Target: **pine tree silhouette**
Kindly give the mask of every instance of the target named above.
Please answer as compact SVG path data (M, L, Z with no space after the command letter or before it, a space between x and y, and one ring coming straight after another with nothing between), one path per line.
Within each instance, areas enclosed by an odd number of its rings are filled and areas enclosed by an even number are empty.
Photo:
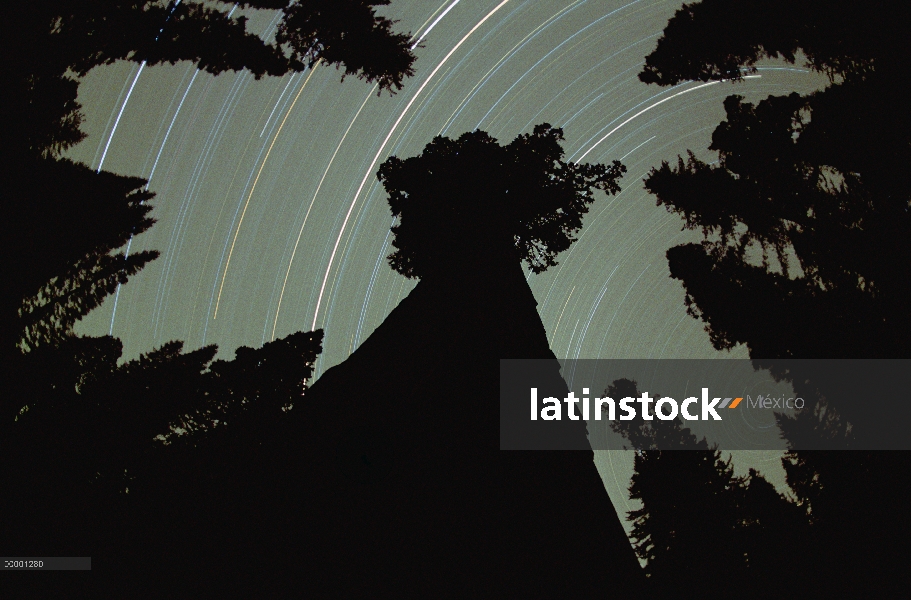
M145 180L91 169L60 156L84 138L78 88L82 78L96 66L125 60L149 66L187 60L211 74L247 69L258 77L301 71L321 61L393 94L413 72L414 57L408 35L392 32L393 22L374 13L388 1L298 2L263 0L240 2L243 11L282 10L274 43L246 31L247 16L232 16L236 7L201 2L77 3L43 0L9 7L7 32L0 39L5 58L0 67L8 97L0 170L7 187L3 197L4 291L0 308L0 350L7 389L0 397L0 450L11 459L0 471L4 510L18 517L5 523L0 537L8 552L63 556L95 555L96 578L76 584L52 577L31 591L54 597L62 592L99 596L122 595L125 581L160 595L162 573L149 565L166 565L179 539L189 548L203 548L214 539L238 547L249 537L263 557L290 508L252 495L251 486L273 485L280 476L264 467L257 449L302 395L321 345L322 332L297 333L258 349L240 348L234 361L213 361L214 345L186 353L178 340L118 366L123 346L114 337L76 337L72 326L159 254L153 250L125 255L127 241L154 225L150 214L153 197ZM256 533L252 522L233 539L225 530L243 505L254 500L264 509L247 513L268 521L269 531ZM195 566L217 578L223 567L204 560ZM173 570L192 580L193 570L187 562Z
M639 77L643 82L669 86L686 80L741 80L762 59L777 58L827 74L830 84L824 90L806 95L771 96L753 105L734 95L725 99L726 120L715 129L710 149L718 153L718 164L709 165L692 156L652 170L645 183L660 204L684 217L688 228L703 232L703 243L673 247L667 252L671 275L684 283L689 314L702 319L716 349L745 344L755 364L792 383L809 404L798 419L780 418L779 422L794 450L784 460L788 481L812 522L806 553L815 557L807 579L816 594L896 596L911 585L907 572L909 520L900 503L909 494L908 452L815 452L804 448L843 448L896 435L898 405L883 401L884 375L896 380L883 359L908 359L911 319L905 300L911 290L905 268L911 256L908 184L902 173L911 156L911 127L904 106L904 89L895 74L904 51L903 33L911 20L908 6L866 6L810 0L794 3L704 1L683 6L670 21ZM781 359L882 359L841 363L838 369L818 370Z
M303 2L251 1L240 3L248 10L282 10L274 43L246 31L247 16L234 16L229 7L196 2L79 3L44 0L12 6L9 20L16 23L0 41L6 59L0 67L9 94L1 168L9 192L4 195L4 255L18 260L4 262L3 276L7 286L0 312L0 345L5 359L14 355L16 346L26 349L70 336L73 325L158 254L149 250L129 256L117 250L155 223L149 216L153 195L144 188L145 180L102 172L60 158L61 153L83 139L81 108L77 99L80 78L97 66L125 60L150 66L187 60L211 74L247 69L258 77L301 71L319 61L345 68L345 74L377 83L380 92L400 90L404 78L413 75L414 56L406 34L392 33L393 21L375 15L376 6L388 5L388 1Z
M782 556L800 556L810 529L806 510L781 495L753 468L746 477L735 476L730 457L725 460L717 446L709 446L705 439L698 440L679 419L646 421L640 416L631 421L613 421L611 428L625 437L634 451L634 471L629 490L631 499L641 501L642 507L628 512L628 518L633 524L631 535L637 556L645 562L649 598L678 598L682 588L692 590L691 594L709 598L723 597L735 590L738 597L765 597L795 593L808 594L813 590L794 561L781 561ZM640 397L635 380L619 379L606 389L603 395L615 399Z

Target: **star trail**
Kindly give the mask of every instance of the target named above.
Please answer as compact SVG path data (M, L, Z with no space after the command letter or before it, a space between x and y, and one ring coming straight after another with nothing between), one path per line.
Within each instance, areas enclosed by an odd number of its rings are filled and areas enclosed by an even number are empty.
M348 357L415 285L387 267L392 220L375 171L388 156L416 156L435 135L454 136L480 127L505 144L542 121L564 128L566 159L583 162L623 161L628 170L617 197L600 196L588 214L579 241L559 257L559 265L540 275L527 274L554 353L565 358L680 358L747 357L746 349L722 354L713 349L701 323L686 314L682 284L670 278L665 253L670 246L699 239L643 189L642 180L650 169L691 149L706 160L712 131L724 115L722 100L733 92L754 100L795 91L803 93L822 87L822 75L769 62L743 82L689 82L670 88L643 85L636 77L680 1L395 0L380 13L398 21L396 31L412 31L416 73L395 96L377 95L377 88L320 64L303 73L259 80L244 72L213 77L185 64L150 67L123 62L91 71L80 89L88 138L67 153L93 168L149 178L158 224L130 242L129 252L156 248L162 254L79 325L80 334L120 336L128 359L173 339L185 340L189 350L214 342L228 359L239 345L256 346L299 330L325 329L325 343L315 376ZM629 457L626 453L598 452L595 458L619 514L628 510ZM753 465L769 473L781 467L774 452L734 458L740 472ZM247 27L267 38L275 34L276 16L254 15Z

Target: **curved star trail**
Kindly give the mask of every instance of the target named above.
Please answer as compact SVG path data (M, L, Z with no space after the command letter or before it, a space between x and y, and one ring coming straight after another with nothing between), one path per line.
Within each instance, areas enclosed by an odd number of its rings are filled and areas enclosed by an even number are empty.
M316 375L347 358L415 285L386 266L392 220L375 170L388 156L416 156L435 135L455 136L480 127L504 143L544 121L564 128L567 159L602 163L621 158L628 169L618 196L596 200L578 241L547 273L527 276L555 354L569 358L717 358L700 323L686 315L681 284L669 277L665 256L667 248L696 238L642 189L648 170L691 149L705 160L712 130L723 117L722 98L736 92L752 102L768 95L819 89L823 78L804 70L770 63L742 83L683 83L670 89L643 85L636 76L680 2L661 0L435 0L394 0L382 14L398 21L397 31L412 31L417 73L395 97L376 97L376 88L321 65L303 73L256 81L248 72L211 77L184 64L150 67L125 62L92 70L79 90L88 138L68 154L94 168L149 178L158 224L130 243L129 252L155 248L163 254L80 324L79 333L121 337L128 358L174 339L185 340L188 350L216 342L227 359L239 345L256 346L299 330L322 327L326 336ZM595 458L618 513L628 511L629 455L599 451ZM776 455L758 453L735 459L738 472L755 465L781 483ZM247 27L265 36L274 35L277 15L253 15Z

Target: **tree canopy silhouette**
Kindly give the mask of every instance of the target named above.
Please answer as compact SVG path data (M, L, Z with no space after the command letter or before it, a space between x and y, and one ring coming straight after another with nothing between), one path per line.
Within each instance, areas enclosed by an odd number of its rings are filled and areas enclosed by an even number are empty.
M911 157L911 129L904 88L896 74L905 52L905 35L911 16L910 6L835 2L730 2L708 0L683 6L670 21L639 78L644 82L671 85L687 80L740 80L763 59L776 58L826 73L830 84L823 90L804 95L770 96L754 105L733 94L724 101L726 120L715 129L709 149L717 153L717 163L708 164L693 155L653 170L644 182L660 204L685 218L685 227L702 232L703 242L673 247L667 252L671 275L684 283L689 314L702 319L716 349L745 344L754 363L793 383L809 407L794 419L778 417L784 433L792 444L813 437L847 449L851 436L875 437L870 427L889 420L888 406L879 395L876 364L846 363L840 377L815 378L811 370L783 368L780 358L907 358L911 352L911 314L908 310L911 219L908 181L903 174ZM814 554L815 591L844 595L898 595L911 584L905 568L909 522L902 504L909 488L907 452L823 452L795 450L782 459L790 487L810 517L807 552Z
M390 4L388 0L303 1L253 0L230 5L192 1L76 2L42 0L10 6L9 26L0 43L5 59L0 66L0 74L8 86L2 168L9 191L4 197L4 256L18 259L4 261L3 276L7 287L0 310L0 342L6 355L44 343L60 343L72 334L72 325L159 254L151 250L127 256L120 248L155 222L149 215L152 196L142 179L103 172L60 158L61 153L83 139L81 109L77 97L80 78L95 67L123 60L149 65L187 61L212 74L246 69L258 78L301 71L321 61L343 69L345 74L376 83L380 92L401 90L403 79L413 75L414 56L408 34L392 32L393 21L376 15L376 8ZM282 11L273 40L247 31L248 14L263 11Z
M212 74L248 68L256 77L300 71L322 60L393 93L412 72L408 35L391 33L391 21L374 16L374 8L384 2L241 2L235 9L285 9L275 43L246 32L246 19L224 4L193 2L76 3L41 1L10 6L9 26L0 40L6 58L0 66L8 92L1 169L7 187L3 197L3 275L5 286L0 307L0 352L8 386L0 398L0 450L12 459L2 468L3 509L19 518L5 525L1 537L12 551L40 554L108 556L99 585L115 585L116 564L137 570L143 551L166 555L171 539L183 536L190 547L210 530L193 526L202 502L219 508L209 512L226 522L238 503L216 501L220 496L250 502L231 493L267 470L244 466L258 459L257 448L303 392L321 348L322 332L296 333L258 349L240 348L234 361L214 361L215 346L184 352L183 343L175 340L120 365L122 345L115 337L77 337L72 327L159 253L123 251L129 240L154 225L146 180L88 168L60 155L84 138L77 95L81 77L95 66L124 59L149 65L188 60ZM142 517L153 512L162 515L162 523Z
M408 42L410 34L392 32L393 21L376 15L376 7L388 5L390 0L301 1L255 0L235 3L234 9L223 3L147 0L136 2L69 2L58 0L38 0L11 6L9 20L17 26L8 28L0 43L5 59L0 67L8 92L4 154L54 156L83 139L80 106L77 100L79 79L97 66L124 60L151 66L188 60L210 74L247 70L258 79L264 75L277 76L306 69L321 61L344 69L344 74L377 83L380 93L401 90L404 78L412 76L415 57ZM281 10L281 17L272 40L247 32L248 13Z
M802 575L793 563L783 563L778 559L784 554L798 553L802 547L799 540L808 533L809 522L805 509L778 493L766 479L752 468L747 476L735 476L730 456L726 461L717 446L709 446L705 439L698 440L680 419L645 421L640 414L634 421L613 421L610 428L625 437L635 451L634 469L629 488L630 498L641 502L642 506L626 513L633 525L631 535L637 556L645 562L649 598L678 598L681 586L687 586L706 598L722 597L732 589L738 589L743 597L762 597L809 593L810 588L792 581ZM640 396L636 381L618 379L605 390L604 395L615 399ZM712 564L711 576L693 566L698 564Z
M390 210L397 216L391 268L420 281L345 361L327 370L309 390L301 409L292 410L274 451L298 482L290 529L306 533L306 543L291 546L285 565L313 586L331 586L334 594L345 597L361 594L423 596L487 594L496 597L592 597L609 589L622 598L629 596L645 581L597 471L583 422L566 420L547 433L575 451L555 452L510 452L497 449L504 409L501 358L535 359L539 390L562 398L568 391L551 348L520 258L542 271L573 241L597 189L616 194L622 166L576 165L562 162L561 131L546 124L504 146L482 131L432 140L418 157L388 159L377 174L389 193ZM527 414L527 388L518 395L523 416Z
M30 169L15 175L21 195L15 196L5 203L12 223L4 243L20 257L6 277L7 293L13 300L19 292L19 329L23 345L28 348L58 340L70 332L75 323L99 305L104 298L159 254L154 251L136 252L127 257L124 252L114 252L126 245L130 237L146 231L155 221L150 217L152 193L145 189L143 179L95 171L67 159L39 158L32 161Z
M796 2L783 0L749 0L733 3L722 0L703 0L682 6L668 23L654 51L646 57L645 67L638 77L645 83L672 85L688 80L740 79L743 75L755 72L755 64L765 58L780 58L791 63L800 62L833 78L864 77L902 59L905 42L901 35L906 29L911 12L907 5L867 5L862 7L845 0L801 0Z
M649 174L645 184L661 204L685 217L687 228L703 231L704 242L675 247L667 253L672 275L685 283L690 313L703 319L717 349L746 344L753 358L799 357L804 358L907 357L910 350L911 315L903 305L910 289L904 266L911 257L909 191L902 173L911 156L911 122L902 107L903 91L891 69L910 13L906 6L883 9L871 6L838 9L824 2L780 3L788 19L773 18L769 5L707 1L682 7L670 22L639 78L666 86L687 79L738 79L763 57L780 57L793 63L805 56L806 65L829 74L831 86L809 95L771 96L755 105L731 95L725 102L727 118L714 132L710 149L718 153L718 164L709 165L691 155L672 166L666 163Z
M123 346L115 337L75 337L57 347L43 344L30 352L8 387L10 394L27 402L14 418L0 421L0 448L10 459L2 470L2 508L19 516L3 526L3 539L11 551L35 555L92 555L98 557L96 580L79 583L86 595L111 595L101 591L146 574L143 564L151 558L174 577L182 569L166 567L154 557L178 554L193 557L205 580L223 573L211 547L232 547L239 542L266 557L276 544L274 527L294 508L269 491L290 478L263 456L262 446L276 434L277 426L307 389L317 355L321 352L322 331L296 333L254 349L240 347L234 360L214 360L215 345L185 353L182 342L171 342L118 366ZM261 530L239 514L252 514L271 525L268 530ZM160 573L142 585L160 590Z
M594 197L593 190L599 189L613 195L621 191L617 182L626 169L618 160L607 166L563 162L562 129L542 124L535 126L533 133L520 135L504 147L483 131L467 132L455 140L439 136L427 145L420 156L404 159L390 157L379 169L378 176L388 193L391 212L400 221L392 229L396 251L388 257L391 268L410 278L420 278L435 270L465 267L478 260L494 260L498 254L524 260L533 272L539 273L557 264L555 256L571 246Z

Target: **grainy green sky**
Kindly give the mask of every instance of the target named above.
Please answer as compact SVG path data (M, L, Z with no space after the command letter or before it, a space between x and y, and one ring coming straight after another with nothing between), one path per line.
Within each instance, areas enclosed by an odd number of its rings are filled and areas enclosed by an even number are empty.
M130 250L157 249L162 255L85 320L77 330L92 335L111 333L123 340L127 358L176 338L185 341L188 349L218 343L221 357L230 358L238 345L256 346L296 331L324 328L326 338L316 375L345 359L415 285L388 268L390 213L374 173L387 156L415 156L436 134L454 136L479 127L505 143L543 121L564 128L568 159L604 163L619 158L628 168L620 196L600 197L587 217L580 240L560 258L560 266L529 279L555 354L571 358L685 358L746 357L745 350L722 354L713 350L701 323L686 315L682 285L669 277L664 253L671 246L696 238L643 189L642 179L651 168L690 149L707 159L711 132L723 117L722 98L736 92L750 99L819 88L822 78L803 69L771 64L745 83L685 84L669 89L643 85L636 76L680 0L394 0L381 14L400 20L395 29L424 37L425 47L417 49L416 74L395 97L377 97L375 87L323 66L294 76L257 80L247 73L212 76L197 72L189 63L149 68L126 62L92 70L80 89L88 138L68 154L92 167L149 178L158 224L132 242ZM633 508L627 497L631 460L627 452L599 452L595 458L619 514ZM737 454L738 473L754 465L781 486L782 474L776 453ZM263 14L253 17L249 28L266 36L273 34L278 14Z

